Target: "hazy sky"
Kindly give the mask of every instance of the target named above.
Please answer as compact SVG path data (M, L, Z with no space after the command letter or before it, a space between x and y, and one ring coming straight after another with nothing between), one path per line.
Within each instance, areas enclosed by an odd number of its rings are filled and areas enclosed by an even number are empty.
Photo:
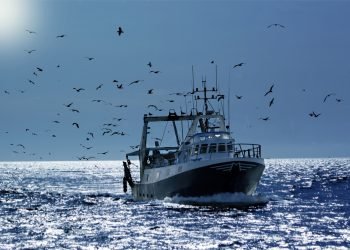
M230 110L231 130L237 142L260 143L264 157L331 157L350 156L350 61L350 1L116 1L0 0L0 160L75 160L82 156L91 156L97 159L123 159L130 146L139 144L143 122L143 114L150 112L157 115L166 114L172 108L179 112L186 107L184 97L168 94L191 91L192 85L192 64L194 68L196 85L200 88L202 78L206 77L209 88L215 84L215 64L218 68L218 81L220 90L228 97L230 89ZM165 110L161 113L146 107L152 103ZM107 128L126 135L103 134ZM263 96L273 83L274 87L271 94ZM118 37L117 29L120 25L125 32ZM79 94L72 88L85 88ZM277 26L267 27L275 23L282 24L285 28ZM313 112L320 115L316 118L308 115ZM134 80L144 80L129 86ZM123 89L118 89L116 84L123 84ZM242 62L243 67L232 67ZM259 118L270 117L267 122ZM115 127L103 124L116 123ZM152 94L147 94L149 89L154 89ZM149 72L159 70L158 75ZM269 107L272 97L275 103ZM73 125L74 121L79 124L79 128ZM324 97L331 94L324 103ZM234 95L242 95L240 100ZM146 66L150 61L153 67ZM72 103L71 107L63 106Z

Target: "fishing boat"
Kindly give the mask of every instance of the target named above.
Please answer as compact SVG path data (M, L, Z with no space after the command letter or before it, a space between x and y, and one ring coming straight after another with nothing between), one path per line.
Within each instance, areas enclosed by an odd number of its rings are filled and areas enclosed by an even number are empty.
M133 197L137 200L162 199L169 197L197 197L214 195L224 193L242 193L246 195L254 194L265 167L264 160L261 156L261 145L250 143L237 143L231 135L228 123L222 110L216 111L212 109L211 101L223 101L225 95L219 94L217 87L207 89L206 81L202 81L203 89L194 88L190 94L195 102L203 104L201 108L202 112L197 108L193 108L190 114L178 114L172 109L166 116L155 116L143 115L143 127L140 144L137 150L126 154L126 159L123 163L124 169L124 192L127 192L127 183L131 188ZM162 138L155 139L150 136L151 126L156 123L172 124L175 145L162 145ZM138 157L139 165L139 181L134 181L130 170L132 164L130 157ZM188 124L187 133L183 133L182 139L178 128L183 132L184 124Z

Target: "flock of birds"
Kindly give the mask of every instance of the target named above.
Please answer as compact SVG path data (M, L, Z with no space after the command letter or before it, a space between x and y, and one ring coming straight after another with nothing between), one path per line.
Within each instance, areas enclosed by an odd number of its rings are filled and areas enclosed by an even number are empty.
M85 145L86 142L91 142L95 139L97 135L102 136L122 136L129 135L124 131L116 130L122 125L119 123L127 119L120 117L114 117L112 122L103 123L99 131L87 131L83 139L85 142L79 144L87 153L94 147L91 145ZM133 85L139 85L146 80L140 79L122 83L114 79L111 83L118 90L122 90ZM93 155L87 154L75 156L75 159L82 160L100 159L98 158L109 154L110 150L101 150L96 152ZM11 143L12 148L12 153L17 154L27 154L27 147L22 143ZM268 107L272 107L275 102L275 97L269 97L273 95L275 84L272 84L264 94L265 98L269 98ZM63 104L66 110L76 114L80 114L80 109L75 105L75 101L71 101ZM94 99L90 102L97 103L101 103L116 108L127 108L129 104L121 104L117 105L101 99ZM150 74L158 75L161 71L154 69L151 60L145 66ZM42 67L37 66L32 74L35 79L39 79L41 74L46 70ZM165 108L161 108L154 104L150 104L146 107L153 112L160 112L165 110ZM83 87L73 87L72 90L78 95L87 90ZM171 93L168 95L180 96L184 96L186 101L186 96L194 93L186 92L178 92L176 93ZM81 129L81 125L77 120L71 122L71 126L75 129ZM116 28L116 33L120 38L124 33L124 29L120 26ZM324 104L328 100L337 95L334 93L328 93L323 100ZM313 118L317 118L322 114L312 110L308 115ZM31 133L32 136L38 136L38 133L30 128L25 128L25 133ZM285 26L277 23L267 26L267 28L285 28ZM245 65L247 63L241 62L233 65L232 69L236 69ZM106 85L101 83L95 87L95 91L99 91ZM155 89L150 87L145 94L150 95L154 94ZM35 49L24 50L29 56L38 50ZM58 34L55 39L63 39L68 36L65 34ZM36 81L32 78L27 80L30 85L37 85ZM46 132L51 133L51 137L56 138L57 136L51 129L47 129ZM259 120L266 121L270 121L270 116L260 117ZM56 119L51 122L57 125L63 123L60 119ZM31 35L36 35L35 31L26 29L26 32ZM85 58L89 61L95 60L95 57L86 56ZM236 95L236 100L243 100L243 95ZM166 99L165 102L174 103L175 99ZM3 90L4 94L9 95L11 94L10 90ZM217 100L220 101L224 96L219 94ZM180 106L181 116L186 114ZM131 149L135 149L139 147L139 145L130 146ZM342 99L336 98L336 102L342 102ZM151 116L154 114L149 111L147 115ZM36 156L36 153L31 153L30 156ZM57 64L56 68L60 68L61 64ZM61 117L61 114L57 112L57 117ZM209 63L214 64L214 59ZM25 90L19 91L23 94ZM44 158L39 155L40 160ZM48 155L52 154L50 151Z

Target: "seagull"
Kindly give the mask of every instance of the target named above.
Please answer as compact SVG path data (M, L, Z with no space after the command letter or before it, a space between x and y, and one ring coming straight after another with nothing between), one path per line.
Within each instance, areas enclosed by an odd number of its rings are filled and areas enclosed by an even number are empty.
M72 112L80 113L79 110L75 109L71 109Z
M147 93L148 94L153 94L153 90L155 89L149 89Z
M152 63L150 61L147 65L151 68L152 67Z
M57 35L56 38L63 38L67 35L63 34L61 35Z
M322 114L320 113L316 114L314 111L311 113L309 113L310 118L311 117L315 117L316 118Z
M112 132L112 130L110 129L106 130L105 130L102 135L104 136L104 135Z
M331 94L327 94L324 99L323 102L326 102L327 98L333 95L335 95L335 93L329 93Z
M119 36L123 33L124 33L123 29L119 26L117 30L117 32Z
M269 117L264 117L266 118L258 118L264 121L268 121L269 119Z
M233 68L239 67L244 66L242 65L246 63L241 62L241 63L234 65Z
M138 83L144 80L136 80L134 81L130 83L129 82L129 86L133 84Z
M79 92L85 90L84 88L78 88L78 89L74 87L73 89L77 92Z
M151 108L151 107L158 111L162 111L162 109L160 109L155 105L149 105L146 107Z
M93 147L89 147L82 145L84 144L80 144L80 146L82 146L84 148L88 150L92 148Z
M36 32L31 30L26 29L26 31L30 34L36 34Z
M106 155L108 152L109 151L104 151L106 152L96 153L99 154Z
M269 28L270 28L274 26L275 27L285 28L285 26L277 23L273 23L275 24L272 24L266 27Z
M74 103L72 102L68 104L62 104L65 106L69 108L70 107L72 107L70 106Z
M273 97L269 103L269 107L271 107L274 102L274 98Z
M25 50L28 54L32 54L30 53L37 51L34 49L30 50Z
M79 128L79 124L75 122L73 123L72 124L72 125L77 127L78 128Z
M99 99L95 99L93 100L92 101L92 102L96 102L101 103L99 102L104 102L104 101Z
M266 96L270 93L272 93L272 90L274 86L274 83L270 88L264 95L265 96Z
M104 84L100 84L97 88L96 86L96 90L102 89L101 88L103 85Z

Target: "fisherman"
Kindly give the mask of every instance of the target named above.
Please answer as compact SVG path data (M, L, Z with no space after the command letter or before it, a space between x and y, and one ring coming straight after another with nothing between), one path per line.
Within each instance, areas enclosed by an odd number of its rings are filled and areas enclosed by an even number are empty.
M132 164L131 163L129 159L128 160L128 164L124 161L123 160L124 173L123 184L123 188L124 192L127 192L127 183L129 184L131 188L134 186L134 182L133 182L130 169L128 165Z

